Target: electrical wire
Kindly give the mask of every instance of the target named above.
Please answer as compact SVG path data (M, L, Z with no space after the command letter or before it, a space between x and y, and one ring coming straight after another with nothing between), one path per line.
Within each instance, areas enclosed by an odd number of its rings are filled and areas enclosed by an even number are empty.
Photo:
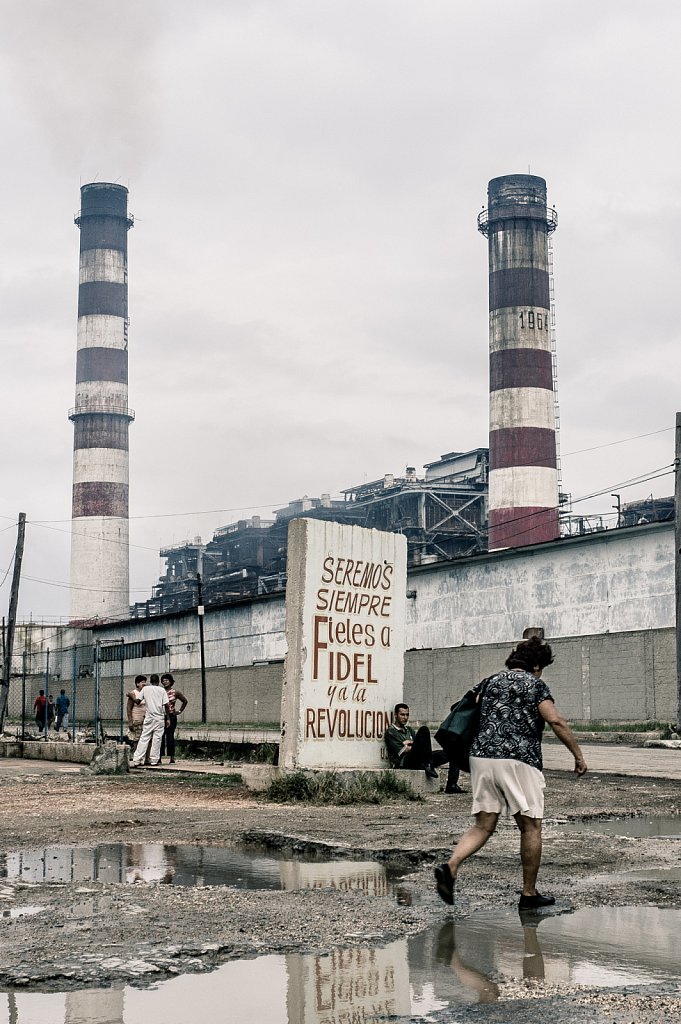
M131 521L209 515L227 514L236 512L286 507L290 501L283 501L264 504L242 506L238 507L170 513L151 514L125 517ZM33 524L46 526L47 524L72 522L72 519L63 519L61 520L32 520ZM341 500L339 495L335 500Z
M50 580L31 576L23 574L22 578L29 581L60 588L76 591L83 591L97 593L121 593L121 588L103 588L80 585L75 585L59 581ZM130 592L137 593L147 593L148 587L129 588Z
M572 500L572 505L611 493L615 489L620 490L675 474L674 463L669 466L661 467L657 470L652 470L649 475L644 474L639 477L613 484L605 488L592 493ZM505 527L514 523L528 523L528 527L509 534L504 534L506 540L514 540L527 534L534 527L529 521L539 516L544 516L551 512L559 512L563 505L558 505L540 509L506 520L502 525Z
M62 530L55 526L49 525L46 522L27 520L27 525L31 526L35 526L41 529L50 530L54 532L58 532L71 537L82 537L86 538L90 535L71 530ZM157 547L151 547L113 538L100 537L98 539L105 543L121 545L127 548L136 548L141 550L152 551L158 556L159 550Z
M170 513L154 513L125 517L132 521L136 521L209 515L223 515L238 512L280 508L288 506L289 500L256 505L236 506L227 508L198 510ZM676 427L668 427L640 434L561 454L561 458L566 458L618 445L668 432ZM30 524L47 528L50 524L72 523L73 519L49 520L43 520L32 519ZM337 495L331 500L342 500L342 495ZM0 518L11 518L6 516L0 516ZM551 459L547 464L553 464Z
M11 556L10 562L6 571L0 583L0 587L3 586L8 576L10 570L14 562L15 558L16 552Z
M658 430L629 437L574 451L562 454L560 458L565 458L580 454L586 453L621 444L667 432L675 429L675 427L669 427Z

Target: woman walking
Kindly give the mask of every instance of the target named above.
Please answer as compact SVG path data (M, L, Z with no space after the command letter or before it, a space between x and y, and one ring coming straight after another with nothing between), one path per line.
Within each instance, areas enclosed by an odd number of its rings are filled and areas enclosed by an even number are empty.
M470 755L473 825L458 841L449 860L435 869L437 892L446 903L453 904L456 875L462 863L485 845L494 832L501 812L512 814L520 833L520 854L523 878L523 886L519 904L520 909L533 909L553 905L555 898L537 893L536 881L541 860L545 781L542 770L541 742L544 726L547 722L557 737L573 755L575 775L582 776L587 769L580 747L569 725L555 707L551 692L541 678L543 669L553 662L551 647L536 636L518 644L506 661L506 669L477 685L471 690L480 702L480 730L471 747Z

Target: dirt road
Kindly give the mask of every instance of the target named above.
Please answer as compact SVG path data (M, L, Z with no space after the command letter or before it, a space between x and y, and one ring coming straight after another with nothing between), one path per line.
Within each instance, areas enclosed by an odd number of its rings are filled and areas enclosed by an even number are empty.
M411 905L398 905L394 899L354 890L252 891L221 886L193 887L125 882L35 883L8 876L0 881L2 945L0 985L52 989L120 981L138 983L185 971L208 970L224 960L274 951L328 950L334 946L386 941L420 930L449 913L432 890L432 864L447 854L453 839L469 824L470 796L433 795L418 803L330 807L273 805L260 800L224 779L171 777L152 772L118 778L98 778L50 765L0 765L0 795L5 811L0 820L0 849L5 855L5 875L10 874L11 853L57 846L93 847L105 843L172 843L238 847L243 841L343 857L388 862L410 872L405 886L416 896ZM602 775L577 780L567 772L548 771L542 887L576 907L653 904L681 908L680 887L664 881L636 882L607 877L631 868L678 865L678 842L651 838L635 840L573 831L564 822L615 815L667 815L681 812L681 781ZM510 907L516 905L519 879L517 831L503 822L492 842L461 872L455 916L465 916L481 907ZM36 907L42 912L16 916L23 909Z

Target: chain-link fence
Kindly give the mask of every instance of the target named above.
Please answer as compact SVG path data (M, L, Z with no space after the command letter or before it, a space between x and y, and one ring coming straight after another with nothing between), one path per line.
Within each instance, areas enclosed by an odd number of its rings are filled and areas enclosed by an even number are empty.
M126 693L133 688L133 682L125 674L125 648L121 643L76 646L55 650L14 652L7 707L6 730L24 738L68 739L85 738L95 739L116 738L122 740L127 732Z

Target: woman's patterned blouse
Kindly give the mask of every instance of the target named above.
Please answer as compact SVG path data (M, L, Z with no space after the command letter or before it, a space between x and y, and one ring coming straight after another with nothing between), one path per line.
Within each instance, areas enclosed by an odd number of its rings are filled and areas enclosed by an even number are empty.
M476 685L472 692L476 695L481 692L481 707L480 730L471 747L470 756L486 758L513 758L542 771L541 739L545 723L538 710L538 705L545 700L554 700L545 682L531 673L520 669L502 671Z

